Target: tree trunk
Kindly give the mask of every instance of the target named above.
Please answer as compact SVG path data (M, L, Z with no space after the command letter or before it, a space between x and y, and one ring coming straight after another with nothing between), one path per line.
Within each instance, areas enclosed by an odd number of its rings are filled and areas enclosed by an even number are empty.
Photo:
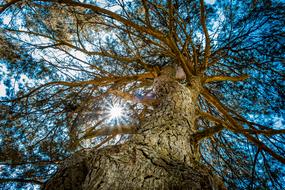
M105 190L112 189L203 189L225 189L220 179L213 174L210 169L203 165L200 161L198 146L190 143L190 136L196 131L194 123L195 117L195 104L199 91L199 83L192 83L197 85L193 85L190 90L177 82L172 78L166 75L162 75L154 80L154 90L159 103L154 109L152 114L143 121L139 133L132 136L131 140L123 144L114 146L106 147L95 151L82 152L70 158L54 177L46 183L45 188L49 190L76 189L92 190L99 189Z

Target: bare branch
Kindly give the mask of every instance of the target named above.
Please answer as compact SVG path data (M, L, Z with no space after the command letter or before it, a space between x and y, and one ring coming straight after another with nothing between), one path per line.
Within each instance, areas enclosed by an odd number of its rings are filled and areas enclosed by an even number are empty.
M280 134L285 134L285 129L278 130L274 129L259 130L257 129L239 129L237 130L229 125L229 124L222 120L217 118L210 114L203 112L199 112L199 115L202 116L202 117L214 122L227 128L234 132L239 132L258 135L259 134L268 135L268 136Z
M117 126L114 128L115 127L104 126L103 128L92 131L88 130L90 131L86 132L84 136L80 138L80 140L84 140L89 139L96 137L103 136L115 135L124 134L133 134L137 132L136 127L137 126L125 126L121 125L123 126Z
M277 154L271 149L259 140L256 138L247 133L244 133L243 130L244 130L242 126L233 118L228 113L228 112L227 108L224 107L217 98L212 95L211 95L209 91L205 89L203 89L202 92L203 96L219 110L231 124L232 126L233 124L234 130L235 131L241 133L245 136L247 137L247 139L258 147L267 152L273 157L280 162L284 164L285 164L285 159L284 157ZM233 129L233 128L229 128L232 129Z
M217 125L217 126L205 129L206 130L200 131L192 135L191 140L194 142L192 143L197 143L205 138L211 137L212 136L217 133L223 130L225 128L221 125Z
M145 20L146 24L150 27L152 27L150 22L149 15L149 9L147 3L147 1L146 0L142 0L143 8L144 6L145 16Z
M64 4L71 6L77 6L85 8L92 10L96 13L100 14L104 16L107 16L111 18L120 22L126 26L128 26L140 32L142 32L150 35L156 38L162 40L160 41L165 42L163 33L160 32L152 28L148 28L144 26L141 26L127 19L126 19L119 15L113 12L108 10L91 4L87 4L73 1L67 0L63 0L59 1L55 0L41 0L47 2L52 2Z
M156 105L158 104L158 100L157 99L148 97L138 98L128 93L117 90L112 90L112 88L109 92L126 100L132 101L134 103L140 103L142 104L151 106L152 105Z
M93 148L95 149L98 149L99 148L106 143L116 136L117 135L111 135L109 136L97 145Z
M33 89L28 93L27 94L15 99L10 100L0 101L1 102L14 101L31 96L33 94L43 88L49 86L54 86L59 85L72 87L76 87L88 85L104 86L115 83L124 82L128 82L136 80L143 80L151 78L154 78L157 74L154 72L148 72L150 73L146 73L137 75L120 77L104 77L93 80L84 81L76 82L56 81L46 83L38 87Z
M42 185L45 183L37 180L28 179L14 178L0 178L0 183L7 183L14 182L27 183L31 183L35 184Z
M220 81L227 81L227 80L235 82L240 81L241 81L245 80L249 78L249 75L243 75L235 77L227 76L219 75L221 76L213 76L205 78L203 81L205 83Z
M174 30L174 7L172 3L172 0L168 0L168 11L169 21L168 26L170 34L172 35L172 34Z
M4 12L6 9L15 4L24 0L9 0L11 1L7 1L9 2L5 4L0 7L0 14Z
M205 41L204 57L204 61L203 66L205 70L208 66L208 60L210 56L211 52L210 51L210 39L207 27L206 26L206 18L205 13L204 0L200 0L200 20L203 30L205 37L206 43Z

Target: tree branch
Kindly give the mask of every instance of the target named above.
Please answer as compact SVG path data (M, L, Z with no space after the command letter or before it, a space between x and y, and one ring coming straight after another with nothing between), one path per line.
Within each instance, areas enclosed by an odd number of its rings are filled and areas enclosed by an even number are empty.
M55 85L53 86L59 85L72 87L76 87L88 85L104 86L108 85L112 83L116 83L137 80L143 80L148 78L154 78L157 74L154 72L150 72L146 73L137 75L120 77L104 77L93 80L84 81L76 82L56 81L46 83L38 87L33 89L29 92L21 97L10 100L8 100L0 101L1 102L17 101L17 100L31 96L34 93L45 87Z
M203 30L205 37L206 43L205 41L204 57L204 61L203 66L205 70L208 66L208 60L210 56L211 52L210 51L210 39L207 27L206 26L206 18L205 13L204 0L200 0L200 20Z
M200 131L190 136L193 136L191 137L191 141L196 144L197 143L203 139L209 137L210 137L219 132L223 130L225 128L221 125L216 125L218 126L208 128L202 131Z
M28 179L14 178L0 178L0 183L5 183L14 182L27 183L31 183L35 184L42 185L45 183L37 180Z
M112 90L112 88L109 92L126 100L127 100L131 101L135 103L139 103L150 106L156 105L158 104L158 100L154 98L146 96L147 97L139 98L134 96L128 93L117 90Z
M119 15L113 12L103 8L90 4L86 4L84 3L67 0L63 0L59 1L55 0L41 0L41 1L58 3L63 4L65 4L71 6L77 6L89 9L95 12L96 13L104 15L109 17L119 22L120 22L126 26L128 26L140 32L142 32L150 35L162 41L162 42L166 42L165 41L163 33L160 32L152 28L148 28L144 26L141 26L127 19L126 19Z
M240 129L237 131L233 128L227 123L217 118L210 114L203 112L199 112L199 115L218 124L222 125L231 130L235 132L240 132L242 131L243 133L254 134L256 135L261 134L271 136L269 135L285 134L285 129L278 130L274 129L259 130L257 129Z
M5 4L0 7L0 14L4 12L6 9L15 4L18 2L24 1L22 0L11 0L9 1Z
M241 81L245 80L249 78L249 75L243 75L235 77L227 76L219 75L221 76L213 76L205 78L203 81L205 83L220 81L228 81L226 80L235 82L237 81Z
M146 24L150 27L152 27L150 21L149 17L150 17L149 13L149 9L147 3L148 3L147 0L142 0L142 2L145 12L145 20Z
M117 135L111 135L109 136L97 145L93 148L95 149L98 149L99 148L106 143L116 136Z
M267 152L273 157L280 162L284 164L285 164L285 158L277 154L271 149L259 140L256 138L247 133L245 133L243 128L233 117L228 114L228 111L217 98L212 95L211 95L209 91L205 89L201 90L202 95L219 110L225 117L230 123L233 127L232 127L228 129L233 130L242 134L251 142L258 147Z
M168 6L167 4L168 8L168 14L169 18L168 22L168 26L170 34L172 35L172 34L174 30L174 17L173 19L174 15L174 7L172 3L172 0L168 0L167 2Z
M136 127L137 126L128 126L120 125L122 126L113 127L109 127L107 126L100 129L95 130L93 131L89 130L85 133L83 137L80 138L80 142L82 140L90 139L95 137L104 136L114 135L125 134L133 134L137 132Z

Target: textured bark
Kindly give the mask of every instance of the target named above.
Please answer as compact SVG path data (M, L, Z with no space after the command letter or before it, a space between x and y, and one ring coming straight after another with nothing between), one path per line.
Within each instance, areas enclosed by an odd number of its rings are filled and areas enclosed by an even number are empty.
M198 147L190 143L190 135L196 132L194 124L195 112L195 104L199 91L200 82L192 83L194 84L190 90L177 82L170 76L171 70L164 70L160 76L155 79L154 84L155 93L160 103L154 109L152 114L144 120L138 134L133 135L130 141L120 145L106 147L96 151L82 152L71 157L54 177L46 184L45 189L55 189L59 190L64 189L82 189L87 190L100 189L104 190L111 189L204 189L225 189L220 179L213 174L210 169L200 163Z

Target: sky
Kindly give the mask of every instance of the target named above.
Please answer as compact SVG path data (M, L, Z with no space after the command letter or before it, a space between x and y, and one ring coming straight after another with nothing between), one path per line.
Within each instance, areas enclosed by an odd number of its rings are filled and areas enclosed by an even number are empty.
M0 80L0 92L0 97L6 96L6 92L5 87L3 83L3 80ZM1 61L0 64L0 75L4 75L5 72L7 72L7 70L4 64L1 64ZM0 79L3 77L4 76L0 76Z
M5 87L2 81L0 84L0 97L1 97L5 96L6 92Z
M211 5L215 3L216 0L205 0L206 3L211 4Z

